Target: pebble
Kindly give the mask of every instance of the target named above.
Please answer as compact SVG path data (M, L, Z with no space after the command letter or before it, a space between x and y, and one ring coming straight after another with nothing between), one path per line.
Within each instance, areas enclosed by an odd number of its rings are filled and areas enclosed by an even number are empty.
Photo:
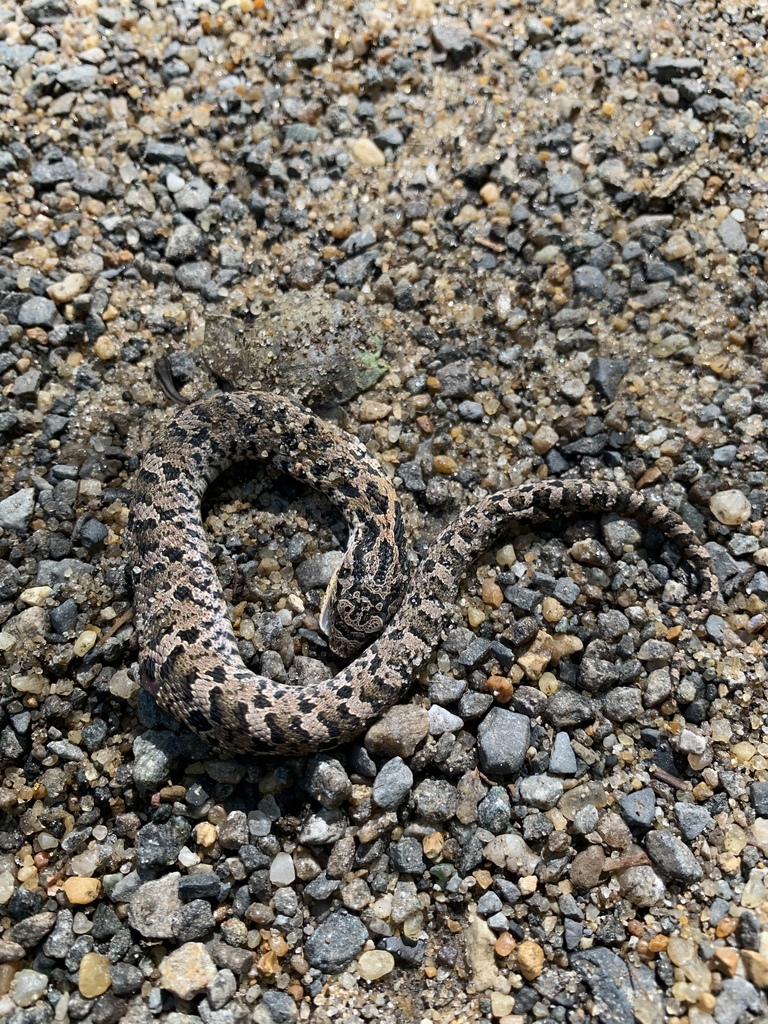
M30 969L22 969L13 976L10 991L11 996L16 1005L22 1008L31 1007L43 997L47 991L50 979L46 975Z
M102 995L110 988L111 982L110 962L108 958L96 952L87 952L80 962L78 973L78 988L81 995L87 999L94 999Z
M656 797L654 791L648 787L634 791L620 798L618 803L622 816L629 825L644 828L650 828L655 818L656 804Z
M328 916L313 932L305 944L304 955L311 966L325 973L341 971L355 957L359 954L368 937L368 932L360 919L343 911L335 911Z
M522 766L530 741L530 721L527 717L495 706L486 714L478 727L477 734L479 756L484 771L493 774L516 774Z
M187 942L165 956L161 961L159 967L160 976L158 983L160 987L169 991L174 995L182 999L189 1000L203 992L213 981L217 974L217 968L205 946L198 942Z
M401 757L394 757L385 763L379 770L374 781L372 789L372 797L375 803L383 809L390 810L398 807L411 791L413 784L413 774Z
M710 509L718 521L728 526L738 526L748 521L752 513L752 507L750 501L741 491L733 489L715 493L710 500Z
M362 953L359 957L357 966L360 976L367 981L376 981L388 975L395 969L395 959L391 952L375 950L370 950Z
M97 899L101 892L102 884L99 878L86 878L74 876L64 880L61 887L71 905L89 905Z
M351 152L356 162L363 167L369 167L384 166L386 162L385 155L371 139L362 136L361 138L354 140L351 146Z
M23 534L27 532L33 516L35 504L35 488L22 488L0 502L0 525L3 529L15 531Z
M407 704L394 706L380 719L369 728L365 735L365 747L372 756L399 756L403 758L411 756L429 733L429 714L427 710L416 705Z
M687 883L698 881L703 875L702 868L698 860L687 846L667 829L660 829L649 832L645 839L645 846L648 854L661 871L671 877Z

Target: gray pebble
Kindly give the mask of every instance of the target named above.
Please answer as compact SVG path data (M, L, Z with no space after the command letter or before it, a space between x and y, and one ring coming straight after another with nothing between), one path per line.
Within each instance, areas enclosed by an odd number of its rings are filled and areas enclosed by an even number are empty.
M56 913L49 911L44 911L25 918L13 926L10 930L10 940L26 948L30 948L38 944L54 927L57 917Z
M759 991L748 981L744 977L725 978L722 984L722 989L718 995L713 1015L717 1024L735 1024L747 1009L756 1012L760 1009L761 1001Z
M220 1009L228 1003L236 993L238 985L237 979L232 971L226 968L218 971L216 975L206 988L208 995L208 1001L215 1011Z
M296 1003L292 997L286 993L276 989L269 989L264 994L261 1000L252 1012L252 1018L253 1024L295 1024L298 1019L298 1009Z
M368 930L358 918L343 911L336 911L328 916L315 930L306 942L304 948L305 957L311 966L323 972L328 973L341 971L362 949L368 937Z
M686 840L691 841L695 839L703 832L714 824L714 820L705 807L694 804L678 802L674 806L675 816L681 831Z
M324 808L336 808L348 798L352 791L352 784L346 772L338 760L328 755L319 755L310 759L307 768L307 776L305 782L308 791Z
M755 782L750 787L750 800L757 816L762 817L768 817L768 782Z
M464 725L463 719L458 716L453 714L439 705L433 704L429 710L429 732L431 736L437 737L447 733L454 733L459 731Z
M458 410L460 416L465 420L472 422L480 422L484 415L484 411L482 405L474 401L466 400L459 403Z
M575 268L573 275L573 281L574 289L578 292L582 292L592 299L599 300L605 297L610 289L610 284L604 273L596 267L585 265Z
M578 768L576 756L571 745L570 737L564 732L558 732L555 736L549 762L549 771L561 775L575 775Z
M602 396L611 401L615 400L618 394L620 384L630 365L629 360L603 357L597 357L589 364L589 376L591 382Z
M207 248L205 237L200 229L193 223L185 221L179 225L175 226L168 239L165 249L165 257L172 262L179 263L193 261L204 256Z
M10 563L4 560L0 560L0 600L6 600L15 598L21 590L21 577L19 571ZM53 621L53 612L51 615Z
M547 702L545 712L547 720L557 729L565 729L580 725L594 720L596 709L595 702L588 697L567 687L563 686L550 696Z
M461 717L465 720L469 720L477 718L484 714L493 704L493 696L490 694L479 693L472 691L466 691L459 700L458 711Z
M128 918L130 926L147 939L162 939L174 937L174 920L181 907L178 894L179 873L168 873L156 880L147 881L140 885L130 898Z
M35 488L24 488L13 493L0 502L0 527L20 533L25 533L30 525L34 511L35 503Z
M628 968L622 959L605 947L598 947L574 953L571 959L571 965L590 990L595 1006L595 1012L603 1024L634 1024L634 990Z
M57 74L56 81L65 91L78 92L93 88L97 81L98 71L95 66L88 64L78 64L64 69Z
M110 966L111 982L111 989L117 997L132 995L139 991L144 981L144 975L139 968L131 964L123 962L119 962Z
M215 923L210 903L202 899L196 899L180 906L174 917L173 924L174 938L181 943L205 940L215 928Z
M685 883L690 883L700 880L703 876L703 871L698 860L687 846L668 829L650 831L645 838L645 846L649 855L656 865L666 874Z
M438 705L454 704L462 697L467 687L466 680L456 679L438 672L430 678L428 694L431 702ZM2 596L2 568L0 563L0 596Z
M212 190L202 179L192 178L179 191L174 194L174 200L178 209L184 213L197 213L207 208L210 202Z
M12 393L15 397L24 402L28 401L34 398L39 390L43 375L38 369L31 369L17 377L12 386Z
M505 788L500 786L495 786L490 789L477 808L477 820L480 827L486 829L496 835L504 833L508 828L511 818L511 803L509 794Z
M425 868L421 843L413 837L405 837L398 842L391 844L389 848L389 857L392 868L399 873L412 874L421 874Z
M204 260L180 264L175 270L174 274L178 283L184 290L199 291L211 281L212 275L212 267L211 262Z
M653 822L655 816L656 800L654 791L649 786L621 797L618 802L621 815L628 824L645 828L649 828Z
M631 720L636 721L642 712L643 705L641 692L635 687L615 687L606 694L603 700L603 712L611 722L622 723Z
M561 780L545 775L533 775L519 780L517 787L518 794L522 803L531 806L547 811L556 805L563 793L563 784Z
M53 754L65 761L79 762L87 759L86 753L78 746L68 740L62 739L63 740L52 741L47 744L47 749Z
M530 719L515 712L511 712L499 707L493 707L479 724L477 734L479 755L483 770L489 773L517 773L522 766L530 741Z
M443 780L426 778L422 781L413 792L414 801L419 814L430 822L445 822L450 820L455 813L458 805L458 792L454 786Z
M295 569L295 573L298 584L305 592L312 589L323 589L327 587L343 560L344 554L338 551L330 551L317 554L299 564Z
M731 216L727 216L718 226L717 233L725 248L729 251L735 253L740 253L745 251L749 245L745 234L740 224Z

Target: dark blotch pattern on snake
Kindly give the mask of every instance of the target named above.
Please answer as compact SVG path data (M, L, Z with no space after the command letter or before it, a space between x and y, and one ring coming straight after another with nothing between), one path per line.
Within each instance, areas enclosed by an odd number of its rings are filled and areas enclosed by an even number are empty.
M231 755L274 753L297 755L332 748L353 738L400 698L439 641L447 612L471 563L514 523L534 525L560 514L621 514L656 528L677 547L699 578L699 599L690 621L700 624L719 595L709 556L689 527L667 507L635 491L612 484L575 481L534 482L492 495L463 510L438 538L408 584L402 515L393 487L362 443L291 401L259 392L214 395L184 409L159 433L144 457L135 484L125 542L134 572L134 605L139 634L141 682L165 709L192 730ZM350 530L350 544L336 582L330 634L332 648L346 654L367 645L367 649L332 679L300 687L278 683L247 670L240 656L221 587L210 559L199 506L209 483L233 462L254 458L266 459L285 472L323 492L342 511ZM678 677L677 663L692 633L682 631L672 671Z

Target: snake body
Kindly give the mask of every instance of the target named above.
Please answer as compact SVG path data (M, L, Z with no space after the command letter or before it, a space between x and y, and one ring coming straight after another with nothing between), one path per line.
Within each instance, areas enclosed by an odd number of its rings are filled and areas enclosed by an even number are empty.
M472 561L491 546L513 523L537 524L559 514L621 514L656 528L673 542L698 576L699 598L690 622L701 622L719 593L709 554L681 518L665 506L635 491L612 484L577 481L534 482L489 496L462 511L440 535L408 583L402 514L393 487L362 443L289 400L263 393L232 393L206 398L180 411L157 436L142 460L135 484L125 540L134 575L134 604L139 635L141 683L171 715L230 755L249 755L276 752L295 756L332 748L352 739L401 696L438 643L447 612ZM333 678L297 688L252 673L242 662L220 583L209 557L201 512L201 500L210 482L233 462L250 458L268 459L280 469L326 494L343 514L350 528L350 543L331 595L330 644L343 654L366 649ZM687 633L678 637L678 651L683 654Z

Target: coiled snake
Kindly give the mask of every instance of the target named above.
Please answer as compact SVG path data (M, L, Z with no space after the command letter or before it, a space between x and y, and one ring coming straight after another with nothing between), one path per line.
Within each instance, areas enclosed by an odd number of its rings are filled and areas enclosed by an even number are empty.
M162 707L200 736L235 756L275 752L296 755L332 748L354 737L402 695L439 640L446 606L454 601L469 565L513 523L535 524L561 513L618 513L657 528L674 543L699 577L699 600L690 621L701 622L719 591L709 556L689 527L673 511L635 491L611 484L574 481L536 482L494 494L463 510L442 532L408 584L402 513L394 490L364 444L289 400L264 393L238 393L211 396L183 409L159 433L144 456L134 486L125 544L133 567L135 611L139 635L141 682ZM222 589L210 559L200 508L205 489L229 464L249 458L268 459L283 471L321 491L339 508L349 525L350 539L342 567L331 585L323 616L332 649L346 656L365 650L334 678L302 687L280 684L249 671L241 660ZM681 655L690 631L677 638Z

